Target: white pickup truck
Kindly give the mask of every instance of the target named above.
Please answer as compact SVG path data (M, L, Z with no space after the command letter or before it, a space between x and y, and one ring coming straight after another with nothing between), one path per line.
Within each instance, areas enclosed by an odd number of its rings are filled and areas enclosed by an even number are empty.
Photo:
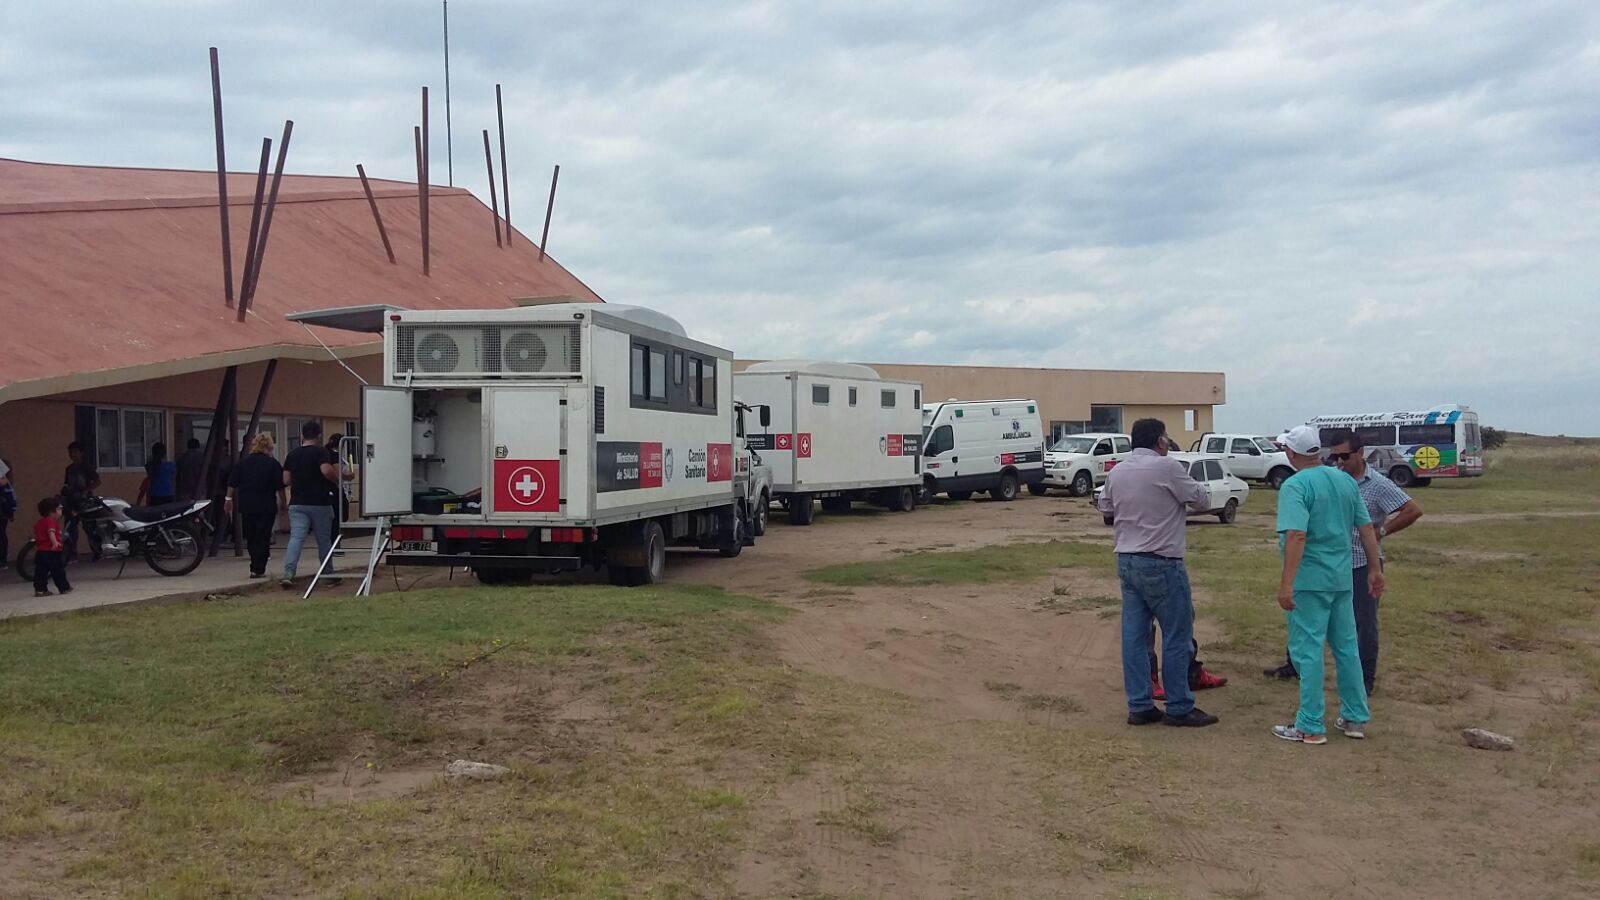
M1119 463L1127 459L1132 453L1131 439L1127 434L1113 433L1087 433L1062 436L1044 455L1045 479L1041 484L1029 487L1034 494L1042 494L1050 487L1066 489L1073 496L1089 496L1094 486L1104 483L1107 474Z
M1226 460L1229 470L1241 479L1264 482L1275 490L1295 472L1285 453L1269 438L1255 435L1224 433L1206 433L1190 447L1190 451L1216 455Z

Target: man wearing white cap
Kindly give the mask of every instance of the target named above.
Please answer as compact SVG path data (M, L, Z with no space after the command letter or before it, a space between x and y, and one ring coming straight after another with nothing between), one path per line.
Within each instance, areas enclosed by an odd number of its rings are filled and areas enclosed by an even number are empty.
M1349 738L1364 738L1369 715L1353 610L1351 530L1359 527L1361 543L1369 559L1380 559L1377 541L1369 513L1354 480L1341 470L1322 465L1319 432L1310 426L1298 426L1286 434L1283 442L1291 465L1298 471L1284 483L1279 495L1277 528L1284 561L1277 600L1286 613L1291 658L1300 675L1300 706L1294 724L1274 726L1274 734L1285 740L1317 745L1325 744L1323 650L1326 643L1334 657L1341 710L1336 725ZM1370 567L1367 582L1372 597L1380 597L1385 587L1381 567Z

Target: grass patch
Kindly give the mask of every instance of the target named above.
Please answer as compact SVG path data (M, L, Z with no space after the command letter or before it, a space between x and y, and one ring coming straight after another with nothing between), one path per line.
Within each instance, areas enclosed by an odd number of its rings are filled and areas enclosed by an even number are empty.
M1072 698L1055 694L1041 693L1022 695L1020 702L1025 709L1063 714L1082 712L1083 706Z
M1049 541L1001 545L961 551L922 551L880 561L834 565L811 570L804 575L813 582L844 586L918 586L1030 581L1066 566L1093 564L1106 565L1107 552L1105 546L1077 541Z
M744 793L732 784L702 787L688 770L722 773L719 780L782 777L835 751L846 722L838 708L809 712L793 704L797 673L774 664L757 625L783 614L770 604L708 588L611 589L576 586L522 591L455 589L332 602L271 599L108 611L64 618L0 622L0 840L59 840L84 849L64 857L66 887L156 897L328 893L350 896L684 896L720 892L746 809ZM403 795L326 806L275 788L288 780L351 767L365 780L405 769L431 771L458 755L511 765L514 776L493 785L423 783ZM559 683L594 690L622 724L673 751L664 757L614 747L601 754L540 713L539 697ZM483 700L508 712L503 722L485 724L437 714L442 704L472 701L485 683L498 678L529 684L527 696ZM739 754L750 751L764 761L753 768Z

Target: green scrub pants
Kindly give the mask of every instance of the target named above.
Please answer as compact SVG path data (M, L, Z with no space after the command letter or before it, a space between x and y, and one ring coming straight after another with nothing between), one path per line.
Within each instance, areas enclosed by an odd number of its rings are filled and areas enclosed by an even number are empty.
M1295 609L1286 612L1290 657L1300 676L1300 704L1295 726L1303 734L1325 734L1324 661L1323 646L1327 644L1334 658L1341 717L1352 723L1366 723L1370 717L1359 654L1351 589L1336 592L1294 591Z

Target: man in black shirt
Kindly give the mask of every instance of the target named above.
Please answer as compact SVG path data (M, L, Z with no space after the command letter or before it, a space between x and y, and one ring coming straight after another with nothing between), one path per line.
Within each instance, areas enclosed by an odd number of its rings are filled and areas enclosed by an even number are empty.
M176 486L178 499L188 502L197 499L203 491L200 482L204 467L204 455L201 443L198 439L190 438L187 443L186 450L176 458Z
M333 457L322 444L322 427L318 421L308 421L302 428L302 444L288 454L284 462L283 483L290 491L289 503L290 535L286 552L284 575L280 584L285 588L292 587L301 553L309 533L314 531L320 559L328 560L331 552L334 515L335 487L339 480L339 473ZM330 559L325 572L330 573L334 570ZM329 583L337 583L338 579L329 579Z
M66 469L61 493L65 510L63 529L64 558L68 563L76 560L76 546L79 529L78 516L82 503L100 487L101 481L93 461L87 458L83 445L77 441L72 441L67 448L71 462ZM98 560L102 550L97 544L91 547L92 558Z

